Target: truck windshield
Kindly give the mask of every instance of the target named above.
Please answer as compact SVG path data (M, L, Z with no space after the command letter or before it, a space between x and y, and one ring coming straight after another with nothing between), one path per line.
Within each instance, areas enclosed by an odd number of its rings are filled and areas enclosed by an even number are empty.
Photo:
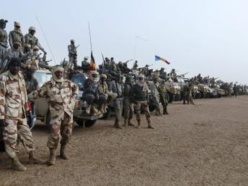
M51 72L43 71L36 71L34 74L34 76L37 80L40 88L45 82L46 82L50 80L52 76Z

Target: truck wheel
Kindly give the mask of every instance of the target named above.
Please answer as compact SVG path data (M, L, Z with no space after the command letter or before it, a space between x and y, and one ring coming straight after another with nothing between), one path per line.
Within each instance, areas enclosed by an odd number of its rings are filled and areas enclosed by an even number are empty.
M50 128L50 119L51 121L50 116L50 112L48 111L45 117L44 123L49 130Z
M83 127L84 126L87 128L89 128L93 126L96 122L98 120L90 120L78 119L74 119L75 121L78 125Z

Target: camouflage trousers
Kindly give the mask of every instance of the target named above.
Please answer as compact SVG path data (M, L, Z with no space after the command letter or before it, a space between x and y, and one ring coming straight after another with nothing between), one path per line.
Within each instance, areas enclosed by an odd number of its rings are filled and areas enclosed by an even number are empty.
M5 119L5 125L3 133L5 145L5 149L7 153L11 158L15 158L16 154L17 151L18 153L17 147L16 149L18 138L19 138L23 145L25 149L28 153L34 150L33 140L32 138L32 134L27 123L27 122L26 118L18 118L14 119Z
M59 143L60 141L61 145L66 145L69 141L71 137L72 133L73 121L73 115L68 115L68 114L64 112L64 113L56 117L51 119L50 124L50 135L49 135L47 144L48 148L53 149L57 149Z
M116 98L114 101L114 108L116 116L115 120L116 122L120 122L122 117L123 107L123 98Z
M133 116L133 105L130 100L129 98L124 98L123 104L124 108L124 119L126 120L130 119L128 120L131 120Z
M141 106L144 110L144 112L147 122L150 122L151 120L151 118L149 108L147 101L136 101L138 102L134 105L134 109L136 113L136 119L139 123L141 119L140 117L141 111Z

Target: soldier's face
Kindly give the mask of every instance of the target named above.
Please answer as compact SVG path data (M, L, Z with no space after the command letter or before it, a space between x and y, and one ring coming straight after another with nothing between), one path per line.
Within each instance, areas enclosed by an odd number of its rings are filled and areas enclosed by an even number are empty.
M56 71L55 74L56 78L61 79L63 76L63 72L59 71Z
M10 73L14 75L18 74L18 73L20 69L20 65L18 64L14 64L10 66L9 69Z
M35 34L35 31L34 30L30 30L30 34L33 35Z

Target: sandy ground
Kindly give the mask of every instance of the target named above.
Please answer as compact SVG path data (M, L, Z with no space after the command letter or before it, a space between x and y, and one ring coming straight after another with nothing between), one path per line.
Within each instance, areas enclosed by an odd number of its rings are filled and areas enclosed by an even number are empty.
M131 126L121 130L113 128L113 118L109 120L99 120L97 124L91 128L85 129L75 125L72 139L68 147L70 160L57 159L55 166L49 167L45 165L31 165L27 164L27 156L22 147L20 153L20 159L29 169L25 172L16 172L9 169L9 160L5 154L0 153L0 185L30 185L55 186L84 185L88 186L95 185L142 185L153 186L157 185L166 186L206 186L210 185L227 186L248 186L248 178L248 95L235 98L207 99L203 100L195 100L196 105L184 105L178 102L169 105L169 116L156 116L152 115L152 119L154 130L146 129L147 125L143 117L142 127L139 130ZM44 126L40 124L34 128L33 133L35 144L37 148L36 155L43 159L47 159L48 151L46 144L48 132Z

